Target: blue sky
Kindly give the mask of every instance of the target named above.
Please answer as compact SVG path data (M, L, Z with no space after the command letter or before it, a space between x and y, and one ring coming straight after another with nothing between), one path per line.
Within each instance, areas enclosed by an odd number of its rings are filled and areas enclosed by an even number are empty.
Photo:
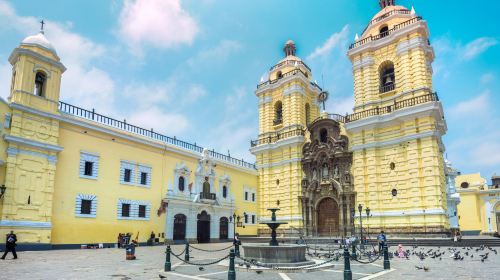
M94 108L99 112L210 148L253 162L254 158L248 151L250 139L256 138L258 131L258 112L254 88L268 68L281 59L283 43L290 38L296 42L298 53L311 67L316 80L332 94L326 105L329 112L345 113L352 111L353 89L350 63L346 55L348 45L380 8L377 0L272 0L237 1L233 0L97 0L75 1L56 0L46 1L22 0L10 1L0 0L0 95L5 98L8 94L11 70L7 57L23 38L38 32L40 18L46 20L46 35L55 46L67 70L62 80L61 100L86 108ZM449 132L444 138L448 157L462 173L481 172L487 179L494 173L500 174L500 59L499 2L491 0L473 4L469 1L452 1L401 0L397 3L414 9L428 22L436 55L434 65L434 90L438 92L445 108Z

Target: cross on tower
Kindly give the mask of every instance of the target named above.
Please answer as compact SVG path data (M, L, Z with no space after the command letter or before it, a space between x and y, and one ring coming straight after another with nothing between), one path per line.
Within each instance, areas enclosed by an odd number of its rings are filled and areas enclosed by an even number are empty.
M45 23L43 19L40 21L41 27L41 31L40 29L41 33L44 33L44 27Z

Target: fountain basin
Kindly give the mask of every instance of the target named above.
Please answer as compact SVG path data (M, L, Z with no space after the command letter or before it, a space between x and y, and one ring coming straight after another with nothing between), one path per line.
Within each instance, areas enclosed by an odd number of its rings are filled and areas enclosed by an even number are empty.
M269 244L261 243L252 243L243 245L244 257L249 260L252 259L270 265L283 266L281 267L292 266L301 266L306 265L313 264L316 262L306 260L305 256L307 247L306 245L284 244L279 245L281 246L270 246Z

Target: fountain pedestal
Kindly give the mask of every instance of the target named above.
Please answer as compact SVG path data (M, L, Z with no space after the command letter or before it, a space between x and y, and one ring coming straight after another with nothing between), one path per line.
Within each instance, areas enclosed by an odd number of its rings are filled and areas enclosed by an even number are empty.
M314 261L308 261L305 257L307 246L303 245L287 244L278 245L276 230L281 224L288 224L285 222L280 222L276 221L276 212L280 208L269 208L268 210L272 212L271 218L271 222L262 222L261 224L267 224L271 230L271 239L269 244L264 244L252 243L243 245L245 259L253 259L265 264L286 267L293 267L314 264Z

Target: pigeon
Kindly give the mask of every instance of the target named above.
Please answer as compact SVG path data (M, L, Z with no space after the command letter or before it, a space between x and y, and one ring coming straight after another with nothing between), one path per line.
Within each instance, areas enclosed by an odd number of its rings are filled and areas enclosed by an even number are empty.
M416 266L414 267L418 270L422 270L424 268L422 267Z
M425 272L428 272L429 270L429 268L425 266L423 268Z
M159 274L159 278L162 279L166 279L167 277L163 275Z
M260 274L264 271L260 270L257 270L255 272L258 274Z
M198 271L204 271L205 270L203 266L202 268L201 265L198 269L200 270Z

